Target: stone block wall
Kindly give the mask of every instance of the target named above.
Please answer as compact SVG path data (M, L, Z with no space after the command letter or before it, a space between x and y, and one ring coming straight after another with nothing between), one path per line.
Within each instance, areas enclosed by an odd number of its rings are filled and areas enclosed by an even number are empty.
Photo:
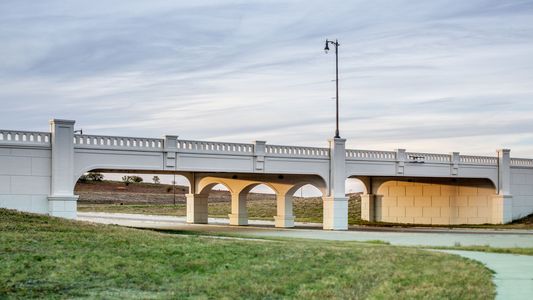
M48 213L48 196L50 192L51 168L51 151L47 149L7 148L0 148L0 207L24 211L44 214Z
M512 215L513 219L519 219L533 213L533 169L529 168L511 167L511 179L512 211Z
M377 189L374 193L374 217L376 221L396 223L427 224L437 224L441 225L454 224L474 224L493 223L493 212L495 204L496 189L489 180L449 180L445 179L421 180L384 180L372 183Z

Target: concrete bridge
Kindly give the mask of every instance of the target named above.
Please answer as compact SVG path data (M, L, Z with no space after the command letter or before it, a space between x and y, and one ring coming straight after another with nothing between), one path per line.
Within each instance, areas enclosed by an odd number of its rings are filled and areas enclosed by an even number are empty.
M190 190L187 196L187 221L193 223L207 223L207 198L210 190L217 184L224 184L231 193L231 205L230 224L247 225L246 195L254 187L260 184L270 186L277 196L277 215L274 220L277 227L293 227L292 195L303 185L312 184L323 194L323 228L333 230L346 230L348 225L348 204L345 192L346 178L358 178L366 188L362 198L362 215L365 220L404 223L429 224L462 224L505 223L533 213L533 159L511 158L509 149L498 150L495 157L462 155L456 152L449 154L413 153L400 149L393 151L381 151L345 149L345 139L331 139L328 148L272 145L260 140L250 144L181 140L176 136L167 135L163 139L92 135L79 135L74 133L74 121L54 119L50 122L51 132L32 132L0 129L0 207L10 208L68 218L76 218L78 196L74 195L74 186L79 177L88 171L157 173L180 174L190 181Z

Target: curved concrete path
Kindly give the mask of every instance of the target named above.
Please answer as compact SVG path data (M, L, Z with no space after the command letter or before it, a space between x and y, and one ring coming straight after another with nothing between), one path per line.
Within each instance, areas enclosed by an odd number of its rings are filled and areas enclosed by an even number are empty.
M533 256L517 255L477 252L469 251L447 250L436 250L436 251L459 255L468 258L482 262L489 268L495 272L494 279L497 289L497 294L496 299L533 299Z
M315 224L297 223L297 228L285 229L273 228L273 222L250 220L250 226L228 226L228 219L221 219L209 218L210 225L192 224L187 224L184 217L125 214L97 213L79 213L78 220L143 228L151 228L181 230L191 230L205 232L234 233L260 237L280 237L348 241L367 241L378 240L388 242L393 245L412 246L454 246L459 244L464 246L477 245L488 245L494 247L533 247L533 231L527 230L511 230L507 231L482 229L478 230L462 229L419 229L415 228L403 229L391 229L360 227L355 227L347 231L327 231L321 230L321 224ZM497 287L497 299L533 299L533 256L450 250L430 250L454 254L479 261L495 272L494 281Z
M321 229L322 224L310 223L296 223L296 228L285 229L273 227L273 221L249 220L250 226L228 226L229 219L209 218L209 225L197 224L186 224L185 217L163 216L132 214L79 212L78 219L95 222L116 224L125 226L185 230L190 230L210 232L227 232L267 237L279 237L317 239L345 241L366 241L379 240L388 242L395 245L410 246L457 246L486 245L494 247L533 247L533 230L509 230L511 231L478 229L445 229L409 228L405 229L393 228L353 227L346 231L325 231Z

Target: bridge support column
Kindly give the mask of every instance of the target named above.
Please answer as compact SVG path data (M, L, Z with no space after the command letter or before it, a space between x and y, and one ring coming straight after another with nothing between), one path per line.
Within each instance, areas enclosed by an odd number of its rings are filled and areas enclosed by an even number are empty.
M187 212L186 219L187 223L200 224L208 224L208 195L200 194L186 194L187 201L186 206Z
M510 149L501 149L497 151L498 157L498 195L493 198L493 223L500 224L508 223L512 221L512 202L513 198L511 194L511 179L510 156Z
M231 192L231 214L229 214L230 225L248 225L248 219L246 203L247 193L245 192L237 193Z
M323 229L328 230L348 230L348 197L323 197Z
M374 215L375 207L375 198L373 194L362 194L361 197L361 218L362 220L371 222L375 221L375 213Z
M293 204L293 199L292 195L277 195L277 216L274 217L275 221L275 227L283 228L287 228L294 227Z
M54 119L50 121L51 131L52 161L50 194L48 198L48 209L51 216L67 218L72 219L76 219L77 215L77 204L78 196L73 194L75 181L74 174L74 146L73 142L74 136L74 127L75 121Z
M330 141L330 174L329 195L323 198L323 229L328 230L348 230L348 199L345 194L345 189L346 171L345 173L346 162L345 139L335 138Z

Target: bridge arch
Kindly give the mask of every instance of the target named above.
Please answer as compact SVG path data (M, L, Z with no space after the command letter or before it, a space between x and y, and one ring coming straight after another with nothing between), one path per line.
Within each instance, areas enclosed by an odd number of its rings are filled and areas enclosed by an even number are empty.
M362 188L362 192L363 194L367 194L371 193L371 178L367 176L349 176L346 183L348 186L348 180L354 180L358 183L359 183Z
M127 168L123 167L107 167L97 165L85 168L82 173L81 171L76 173L73 181L73 186L77 183L80 178L84 175L91 172L108 173L114 173L139 174L170 175L175 175L184 178L189 189L191 189L192 177L190 173L184 172L167 171L150 169Z
M326 184L325 181L315 180L308 180L306 181L302 181L295 184L287 190L286 194L289 195L294 196L297 191L307 185L313 186L315 188L322 194L322 197L327 195L327 189L328 189Z
M197 188L197 194L206 195L208 195L215 186L220 185L224 186L230 193L234 193L230 186L226 183L225 182L214 179L212 180L205 180L200 183Z

